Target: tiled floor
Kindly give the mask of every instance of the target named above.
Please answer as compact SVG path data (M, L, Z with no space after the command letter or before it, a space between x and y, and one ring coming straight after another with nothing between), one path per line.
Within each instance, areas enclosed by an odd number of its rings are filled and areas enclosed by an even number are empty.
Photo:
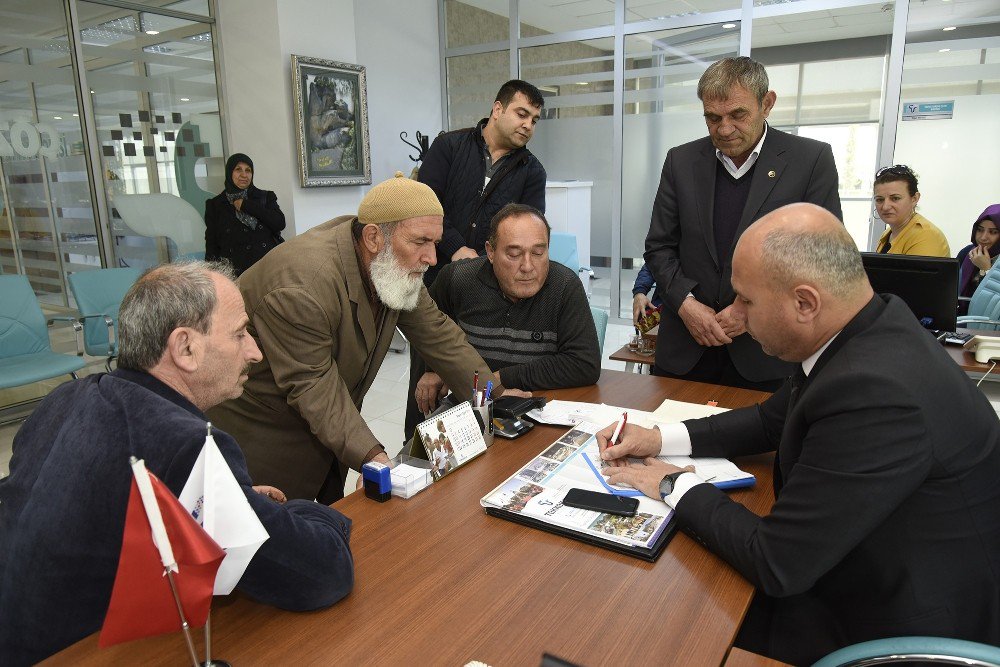
M373 433L386 448L390 456L395 456L402 448L404 416L409 373L409 354L390 352L383 363L364 402L361 412ZM616 370L624 370L624 363L607 360L607 355L624 345L632 331L630 327L610 324L607 329L602 367ZM7 474L13 438L21 422L0 426L0 475ZM355 488L357 473L351 472L345 489L349 492ZM98 362L95 370L101 370Z

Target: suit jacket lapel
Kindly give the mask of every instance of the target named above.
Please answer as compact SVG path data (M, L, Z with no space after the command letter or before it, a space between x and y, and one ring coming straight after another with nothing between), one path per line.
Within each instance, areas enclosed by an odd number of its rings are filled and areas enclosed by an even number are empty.
M721 264L717 255L713 223L716 171L718 159L715 154L715 149L709 140L700 160L696 161L693 167L694 182L700 189L700 195L697 200L700 220L699 228L704 230L705 237L704 241L717 268Z
M759 211L787 167L787 163L781 156L785 149L782 133L769 127L768 135L763 144L755 166L748 197L736 235L737 240L749 225L755 220Z
M347 280L348 294L350 300L354 305L354 309L357 315L356 319L362 331L365 341L366 351L370 354L376 343L376 326L370 300L364 286L354 242L350 223L344 223L338 231L337 242L341 265Z

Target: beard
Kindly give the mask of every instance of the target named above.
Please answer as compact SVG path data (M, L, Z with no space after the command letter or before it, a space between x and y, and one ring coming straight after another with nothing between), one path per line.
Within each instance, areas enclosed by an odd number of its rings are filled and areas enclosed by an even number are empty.
M400 265L393 254L391 240L388 239L382 251L377 254L370 266L370 277L379 298L386 307L393 310L406 311L411 311L417 306L423 281L421 275L412 275L410 271ZM421 274L427 270L428 266L424 265Z

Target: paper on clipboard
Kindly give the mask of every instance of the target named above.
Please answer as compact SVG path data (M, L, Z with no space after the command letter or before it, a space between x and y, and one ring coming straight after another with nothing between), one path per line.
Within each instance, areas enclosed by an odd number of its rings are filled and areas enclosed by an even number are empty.
M729 411L725 408L704 404L697 404L666 399L652 414L655 420L664 423L677 423L686 420L706 417Z

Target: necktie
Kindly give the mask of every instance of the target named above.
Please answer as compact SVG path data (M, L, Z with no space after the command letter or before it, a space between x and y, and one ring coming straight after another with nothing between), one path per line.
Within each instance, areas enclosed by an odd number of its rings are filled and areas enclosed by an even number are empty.
M796 371L789 379L790 391L786 414L786 423L799 397L800 391L805 381L806 377L800 364ZM775 497L777 498L783 483L783 478L780 465L780 443L775 455L773 474L773 482Z
M884 245L879 251L880 254L884 254L888 253L891 247L891 243L889 239L887 238Z

